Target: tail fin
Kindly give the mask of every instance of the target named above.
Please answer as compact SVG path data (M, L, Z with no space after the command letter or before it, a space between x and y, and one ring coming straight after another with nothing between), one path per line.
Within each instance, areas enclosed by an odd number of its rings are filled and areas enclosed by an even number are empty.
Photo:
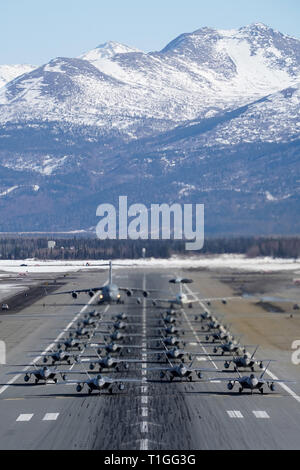
M256 347L251 357L251 359L253 359L259 347L259 345L257 346Z
M189 369L191 369L196 358L196 355L195 355L189 366Z
M265 369L262 374L261 373L260 379L262 379L268 368L270 364L271 360L270 360L267 365Z

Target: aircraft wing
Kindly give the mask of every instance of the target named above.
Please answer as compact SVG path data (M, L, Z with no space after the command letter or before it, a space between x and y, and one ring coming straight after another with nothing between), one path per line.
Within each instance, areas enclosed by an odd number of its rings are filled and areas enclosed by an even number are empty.
M213 377L215 378L210 378L209 381L214 382L218 381L233 382L239 382L241 381L241 377L233 377L235 378L229 377L225 377L227 378L221 377L222 378L218 377ZM216 371L215 369L214 371Z
M95 359L87 358L83 358L81 357L78 362L81 363L101 363L102 361L102 357L100 360L99 357L95 357ZM79 371L78 373L80 373Z
M156 292L162 292L162 290L160 289L145 289L145 290L142 288L123 287L122 287L119 287L120 292L121 291L125 291L125 292L129 291L136 292L141 292L141 293L145 292L149 293Z
M216 301L222 301L235 300L239 300L243 298L244 297L238 296L233 296L231 297L218 297L204 298L200 298L196 300L193 301L197 302L201 302ZM202 295L199 293L193 293L191 294L187 294L190 295Z
M141 379L125 378L119 378L105 377L105 381L109 383L145 383L145 381Z
M47 353L40 351L36 351L36 353L34 354L30 354L27 356L32 357L36 357L36 354L40 354L39 355L44 357L45 356L50 357L56 354L55 352L49 353L51 352Z
M149 355L162 354L164 354L168 351L164 350L156 350L150 351L148 349L146 354Z
M57 381L56 385L79 385L79 384L83 385L90 382L88 381L90 380L64 380L66 381L58 382Z
M151 298L148 300L151 300L153 302L170 303L176 303L176 300L175 299L171 300L172 299L162 299L158 298L158 299Z
M274 380L270 379L259 379L259 381L267 384L272 383L290 383L295 384L299 383L299 381L293 380L277 379Z
M94 343L90 344L87 344L87 348L93 348L91 349L100 348L104 348L108 346L110 344L104 343ZM126 349L126 348L133 349L141 349L144 347L137 345L130 345L132 344L125 345L121 345L117 344L115 345L119 348ZM131 334L130 336L132 336Z
M39 371L37 370L39 369L34 369L32 370L26 370L10 372L7 372L6 375L16 375L20 374L24 375L29 374L33 374Z
M96 292L94 293L101 291L103 288L103 286L99 287L95 287L86 289L75 289L71 291L65 291L56 293L48 294L51 295L59 295L66 294L79 293L83 293Z
M189 371L194 372L216 372L216 371L215 367L214 369L206 368L189 368ZM218 380L220 379L215 379Z

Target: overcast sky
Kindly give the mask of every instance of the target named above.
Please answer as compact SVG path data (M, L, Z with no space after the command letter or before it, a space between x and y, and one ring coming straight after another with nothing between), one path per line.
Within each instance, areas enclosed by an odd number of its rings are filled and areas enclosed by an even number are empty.
M75 57L109 40L120 42L146 51L159 50L181 33L190 32L205 26L226 29L236 28L256 22L262 22L284 33L300 38L300 0L133 0L0 0L0 36L1 40L0 57L0 64L29 63L38 65L44 63L57 56Z

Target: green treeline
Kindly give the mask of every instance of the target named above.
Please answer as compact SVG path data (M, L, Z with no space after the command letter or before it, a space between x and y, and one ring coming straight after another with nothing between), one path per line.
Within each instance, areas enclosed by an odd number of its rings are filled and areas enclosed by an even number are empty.
M109 259L137 259L142 257L144 247L146 251L146 257L163 258L168 258L174 255L195 255L200 256L204 254L223 254L227 253L244 254L249 257L266 256L286 258L300 258L300 237L257 237L215 238L207 239L201 252L187 252L183 241L155 241L151 240L147 241L140 240L136 241L129 240L125 241L101 241L95 238L70 237L66 238L50 238L55 241L55 248L48 248L49 237L40 238L32 236L2 236L0 240L0 259L15 259L20 260L29 258L61 260L86 260Z

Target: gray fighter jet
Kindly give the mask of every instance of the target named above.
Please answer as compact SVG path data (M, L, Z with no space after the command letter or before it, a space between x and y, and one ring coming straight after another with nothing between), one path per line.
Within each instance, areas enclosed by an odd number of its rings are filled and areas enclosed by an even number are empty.
M237 356L225 361L224 366L228 370L232 362L235 370L240 368L244 368L245 369L250 368L254 373L255 365L259 366L259 368L263 369L263 362L266 361L270 361L269 359L265 359L257 360L254 358L255 354L257 351L259 346L257 346L255 350L251 356L247 351L243 356Z
M267 380L263 378L268 368L271 361L270 360L267 366L261 375L257 378L253 373L249 376L242 376L237 369L238 377L230 378L212 378L211 381L224 381L228 382L227 386L228 390L232 391L236 383L239 384L239 391L240 395L244 390L250 390L253 395L254 390L258 390L262 395L264 392L264 388L265 384L273 393L275 390L275 383L298 383L295 381L287 380L273 379Z
M70 365L72 361L77 362L77 355L72 354L66 351L64 351L60 349L61 350L49 352L40 352L41 355L44 363L47 363L49 359L52 360L52 365L53 365L57 362L61 363L62 362L66 362ZM31 355L32 358L36 355Z
M58 371L57 368L49 368L46 366L39 368L36 366L33 367L35 368L24 371L19 371L9 372L8 375L24 374L25 371L24 380L27 383L33 375L35 378L35 384L37 384L41 381L45 382L43 383L47 383L50 381L54 381L52 382L57 383L57 379L56 377L59 373L63 378L64 371Z
M217 369L207 369L202 367L200 368L192 368L195 358L195 356L191 363L187 366L182 362L177 365L172 364L168 357L169 368L164 366L153 368L148 368L147 371L160 371L160 377L161 379L165 378L168 373L169 379L171 382L176 378L183 379L185 378L191 382L193 381L193 376L195 373L200 380L202 377L202 372L215 372Z
M133 383L138 384L144 382L143 380L130 378L113 378L105 376L100 375L100 374L93 378L86 372L84 373L89 377L85 380L69 380L66 378L62 384L72 384L76 385L76 390L79 394L83 389L86 385L88 389L88 394L90 394L94 391L98 391L100 396L102 390L108 390L111 395L113 392L113 385L118 384L119 390L123 391L125 388L125 384Z

